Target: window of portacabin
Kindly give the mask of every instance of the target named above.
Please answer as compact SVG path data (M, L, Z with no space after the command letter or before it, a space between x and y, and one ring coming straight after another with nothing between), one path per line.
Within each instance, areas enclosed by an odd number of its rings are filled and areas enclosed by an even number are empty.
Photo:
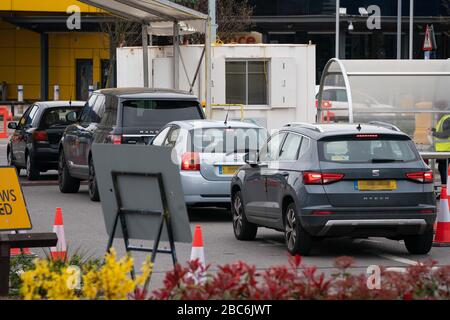
M268 106L269 75L269 60L255 59L227 59L225 63L226 83L226 104L241 104L249 106Z

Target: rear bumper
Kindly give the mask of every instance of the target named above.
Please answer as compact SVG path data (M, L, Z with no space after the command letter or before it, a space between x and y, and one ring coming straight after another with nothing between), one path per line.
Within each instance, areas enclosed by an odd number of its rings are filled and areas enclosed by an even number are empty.
M317 236L336 235L340 235L360 233L362 236L389 235L418 234L422 234L426 231L427 224L425 219L361 219L357 220L330 220L326 222L322 229L318 232ZM374 234L366 234L372 232Z
M230 194L231 176L229 180L215 181L206 180L199 172L182 172L180 173L185 199L186 205L207 205L211 204L230 205Z
M59 153L57 148L45 147L34 147L33 152L34 160L40 168L47 169L56 169L58 165L58 157Z
M337 236L366 237L370 236L389 237L396 237L410 235L423 234L427 229L432 228L436 218L436 213L425 213L421 213L422 210L431 210L435 212L436 208L433 206L421 206L419 207L381 208L340 208L337 210L334 208L307 210L302 212L300 219L303 226L309 233L315 236ZM331 214L322 216L313 214L315 210L332 211Z

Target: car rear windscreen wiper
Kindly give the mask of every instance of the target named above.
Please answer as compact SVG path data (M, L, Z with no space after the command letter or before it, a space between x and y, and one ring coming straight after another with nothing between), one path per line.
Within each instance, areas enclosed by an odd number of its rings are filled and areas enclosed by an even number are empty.
M373 163L390 162L403 162L403 160L397 159L381 158L373 158L375 159L371 159L372 164Z

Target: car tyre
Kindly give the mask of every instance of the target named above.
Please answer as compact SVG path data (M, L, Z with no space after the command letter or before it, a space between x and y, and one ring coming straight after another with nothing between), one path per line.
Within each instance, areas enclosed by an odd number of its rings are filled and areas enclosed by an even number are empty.
M433 244L433 240L434 236L433 229L429 228L424 234L418 235L408 236L404 238L405 246L408 251L410 254L419 255L427 254L430 251Z
M18 177L19 175L20 177L20 171L21 171L20 167L19 167L15 165L13 160L12 157L12 150L8 150L7 153L7 162L8 166L13 167L16 169Z
M92 157L89 161L89 175L88 184L89 196L92 201L97 202L100 200L99 194L97 181L96 180L95 169L93 164Z
M32 155L28 154L26 154L26 175L27 179L31 181L36 180L39 178L40 173L39 169L36 164Z
M233 228L236 239L246 241L255 239L257 233L258 227L257 225L252 223L247 220L242 199L241 193L242 192L238 191L233 194L232 201L231 211L233 219Z
M69 172L65 159L64 152L61 150L59 157L58 166L58 178L59 188L62 193L76 193L79 191L80 185L80 180L72 177Z
M297 211L294 203L290 203L287 207L285 211L285 240L288 251L293 255L299 254L305 256L309 256L313 243L313 238L303 227L300 222L298 218Z

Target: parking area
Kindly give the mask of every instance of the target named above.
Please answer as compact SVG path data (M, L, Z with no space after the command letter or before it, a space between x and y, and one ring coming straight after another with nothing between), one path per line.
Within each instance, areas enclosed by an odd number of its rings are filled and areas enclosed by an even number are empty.
M62 207L66 238L69 252L80 250L95 256L100 256L104 254L107 243L107 237L100 203L89 201L87 185L82 185L79 194L63 194L59 192L55 179L57 179L56 171L50 171L43 174L40 180L28 183L22 176L23 189L35 232L42 232L51 231L56 207ZM211 270L217 269L217 265L241 260L256 265L259 271L273 265L287 264L288 256L283 238L283 234L266 228L260 228L254 241L239 241L234 238L230 212L222 209L204 208L194 210L189 213L192 231L196 224L202 225L205 248L206 262L211 264ZM344 255L353 256L356 260L351 272L365 272L368 265L377 265L389 267L405 267L430 258L436 260L441 264L450 264L450 248L438 248L434 247L428 255L420 256L412 256L408 254L402 242L378 238L366 239L333 239L325 240L314 245L311 256L302 258L304 264L317 266L320 270L328 274L334 272L333 263L335 258ZM152 282L152 287L157 287L162 283L163 275L171 266L170 256L158 255L155 273ZM191 248L191 244L177 244L176 248L179 261L183 262L189 259ZM0 141L0 160L2 164L6 164L6 138ZM124 246L120 239L116 239L114 245L120 254L124 254ZM143 261L144 254L134 253L137 266ZM42 254L41 250L33 250L38 254Z

